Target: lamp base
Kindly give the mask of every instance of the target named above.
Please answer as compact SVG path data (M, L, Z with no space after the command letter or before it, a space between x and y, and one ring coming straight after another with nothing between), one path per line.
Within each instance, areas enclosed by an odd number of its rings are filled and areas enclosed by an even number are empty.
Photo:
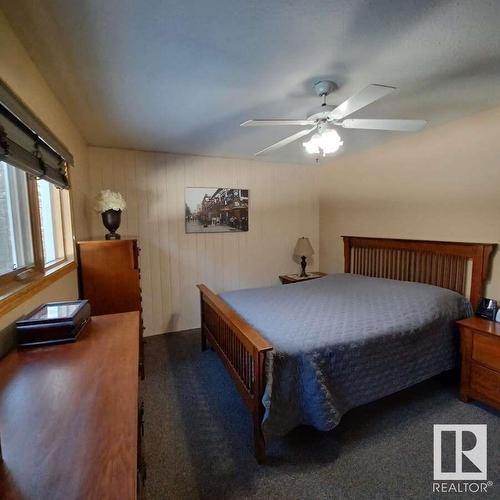
M301 272L299 276L302 277L306 277L308 276L306 272L306 264L307 266L306 258L307 257L303 256L301 258Z

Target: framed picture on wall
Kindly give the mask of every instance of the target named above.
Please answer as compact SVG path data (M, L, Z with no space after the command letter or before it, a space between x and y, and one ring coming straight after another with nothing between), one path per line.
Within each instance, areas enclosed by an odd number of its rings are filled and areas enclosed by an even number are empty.
M241 232L248 231L249 223L248 219L249 193L248 189L234 188L219 188L187 187L185 190L185 223L186 233L209 233L232 232Z

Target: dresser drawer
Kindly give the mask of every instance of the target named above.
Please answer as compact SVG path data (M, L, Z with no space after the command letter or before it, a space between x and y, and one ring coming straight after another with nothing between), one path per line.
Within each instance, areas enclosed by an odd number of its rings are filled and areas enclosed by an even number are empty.
M490 400L500 405L500 373L494 371L479 365L472 363L471 370L470 386L473 392L480 396L484 396Z
M500 338L490 335L484 335L476 333L473 337L473 341L472 356L473 360L478 362L494 370L500 371Z

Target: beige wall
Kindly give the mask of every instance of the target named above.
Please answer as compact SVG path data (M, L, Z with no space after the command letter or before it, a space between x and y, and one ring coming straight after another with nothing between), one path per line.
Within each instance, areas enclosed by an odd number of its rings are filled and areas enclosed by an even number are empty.
M486 112L419 133L402 137L365 152L344 157L321 169L320 217L321 265L324 272L342 271L343 265L342 234L350 235L499 243L500 239L500 108ZM486 292L489 296L500 299L500 258L497 254L493 260L493 268Z
M69 149L75 157L75 167L71 173L73 189L72 193L74 210L74 228L78 237L86 237L89 233L85 207L86 203L85 197L87 190L87 145L55 96L51 91L43 78L24 48L16 37L0 10L0 76ZM20 316L41 303L52 300L77 298L77 289L76 272L73 272L35 296L29 301L5 315L0 316L0 345L3 341L8 342L6 332L11 332L11 323Z
M144 315L147 335L199 327L199 301L195 284L203 282L216 291L278 284L278 273L297 272L298 266L291 258L297 236L310 236L313 247L318 251L318 236L317 167L275 164L254 161L142 152L101 148L89 148L90 188L92 195L105 188L121 191L128 204L119 233L138 235L142 249L140 257ZM214 187L240 187L250 189L249 233L225 234L185 234L184 221L184 190L185 186ZM91 212L91 231L93 236L103 236L105 231L99 216Z

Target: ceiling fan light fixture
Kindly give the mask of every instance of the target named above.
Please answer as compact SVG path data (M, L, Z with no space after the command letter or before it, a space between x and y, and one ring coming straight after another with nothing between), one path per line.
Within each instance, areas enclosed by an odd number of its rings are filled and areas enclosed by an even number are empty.
M320 81L315 84L316 94L324 99L322 105L312 110L305 120L301 119L270 119L248 120L241 124L242 127L257 126L296 126L311 125L312 127L293 134L255 153L256 156L276 150L288 145L316 131L309 141L301 143L309 154L326 156L337 152L343 144L342 139L332 127L340 127L348 129L382 130L404 132L414 132L423 128L427 123L423 120L391 119L376 119L364 118L354 119L346 118L361 109L395 91L395 87L377 84L370 84L337 106L326 104L326 96L337 88L335 82L325 81Z
M312 136L310 140L302 143L303 146L309 154L318 154L320 153L319 146L320 135L317 133Z
M314 134L309 141L303 143L303 146L309 154L321 154L323 155L336 153L343 144L343 142L337 131L333 129L328 129L318 133Z

